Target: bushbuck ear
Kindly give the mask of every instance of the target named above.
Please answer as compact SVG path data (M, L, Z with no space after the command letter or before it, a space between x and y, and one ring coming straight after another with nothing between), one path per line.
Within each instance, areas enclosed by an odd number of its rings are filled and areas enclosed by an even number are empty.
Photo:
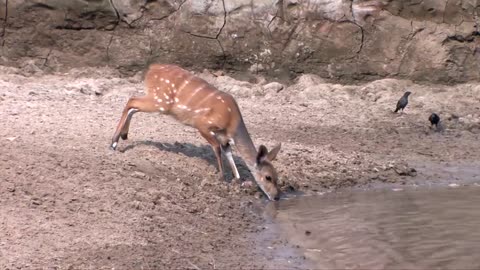
M260 145L257 155L256 160L257 164L262 163L260 162L266 158L268 154L268 150L267 149L264 145Z
M273 161L275 159L281 148L281 143L280 143L272 149L267 155L267 159L270 161Z

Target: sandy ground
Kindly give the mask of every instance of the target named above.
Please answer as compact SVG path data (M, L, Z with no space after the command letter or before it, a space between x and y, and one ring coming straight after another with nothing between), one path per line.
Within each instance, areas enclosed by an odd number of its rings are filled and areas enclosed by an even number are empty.
M189 268L193 269L262 268L298 268L302 262L302 255L278 258L275 250L292 247L289 243L273 235L265 237L261 210L263 203L254 189L241 188L239 183L218 182L213 152L194 129L176 123L171 117L154 114L136 114L133 119L128 140L120 142L117 153L108 149L110 140L125 103L130 96L143 94L141 74L131 78L119 78L114 71L88 69L73 71L67 74L21 76L17 70L2 68L0 72L0 111L2 115L0 134L0 268L127 269ZM378 183L404 184L437 181L443 173L423 168L441 168L453 163L474 167L479 159L478 143L480 131L480 84L466 84L453 86L420 85L407 81L387 79L359 85L339 85L328 83L314 76L304 75L288 87L259 79L254 84L204 72L202 76L220 88L232 93L237 99L254 142L271 147L280 141L284 144L275 164L280 174L282 190L312 193L345 187L374 185ZM406 89L413 92L404 114L392 114L398 99ZM432 111L439 113L446 129L442 132L433 132L427 120ZM239 170L245 180L251 178L244 165Z

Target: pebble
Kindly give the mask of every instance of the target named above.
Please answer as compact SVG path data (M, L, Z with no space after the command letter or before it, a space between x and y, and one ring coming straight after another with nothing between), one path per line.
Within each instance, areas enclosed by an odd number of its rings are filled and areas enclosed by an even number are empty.
M132 177L143 178L147 175L146 174L142 172L136 171L132 173Z
M284 88L285 87L281 84L277 82L272 82L263 86L263 89L268 92L275 92L277 93L283 90Z

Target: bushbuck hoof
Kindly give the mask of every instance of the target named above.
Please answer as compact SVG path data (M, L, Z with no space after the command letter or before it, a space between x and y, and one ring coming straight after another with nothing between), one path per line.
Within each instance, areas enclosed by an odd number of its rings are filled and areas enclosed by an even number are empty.
M115 151L118 143L117 142L113 142L110 146L110 149L114 151Z
M121 134L120 136L123 140L127 140L128 138L128 133L124 133L126 134Z

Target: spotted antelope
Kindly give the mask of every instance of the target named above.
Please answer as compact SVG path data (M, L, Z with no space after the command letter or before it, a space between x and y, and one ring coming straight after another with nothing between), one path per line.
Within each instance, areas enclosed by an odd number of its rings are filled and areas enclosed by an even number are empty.
M145 75L146 95L141 97L133 97L129 99L123 111L122 115L112 139L111 147L114 151L118 144L119 138L127 140L131 118L135 112L158 112L172 116L182 123L196 128L212 147L218 163L218 171L223 178L224 174L221 152L225 154L235 178L239 179L240 175L235 165L231 149L233 144L252 173L257 184L270 200L278 200L280 194L277 183L278 176L274 167L271 162L275 159L281 147L281 143L269 152L265 146L261 144L257 152L248 132L236 101L230 94L220 91L206 81L175 65L166 65L152 64Z

